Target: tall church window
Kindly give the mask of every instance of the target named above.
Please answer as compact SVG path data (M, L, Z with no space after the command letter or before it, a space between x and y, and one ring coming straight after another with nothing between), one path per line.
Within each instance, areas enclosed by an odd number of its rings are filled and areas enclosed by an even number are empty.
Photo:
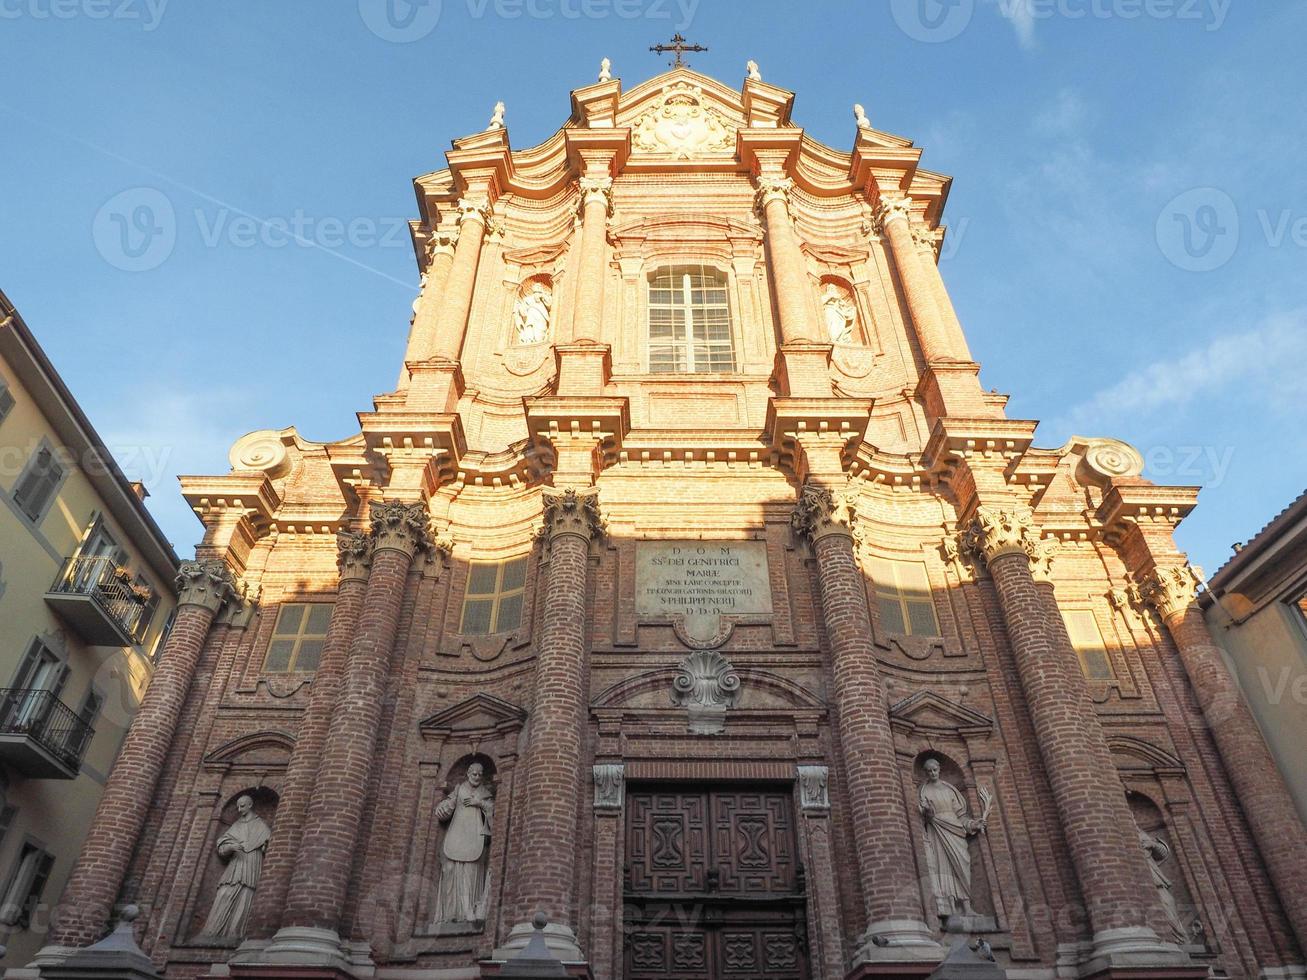
M873 558L870 565L880 617L880 625L888 634L923 636L938 636L940 633L925 564L921 562L901 561Z
M465 595L460 632L466 635L481 635L504 632L516 629L520 626L526 585L527 557L523 556L503 561L474 561L470 563L468 582Z
M1063 615L1072 644L1080 663L1082 671L1089 680L1113 680L1115 676L1105 642L1093 612L1089 610L1064 610Z
M287 603L280 607L278 617L264 663L264 670L271 673L310 672L317 670L330 621L333 605L329 603Z
M680 265L658 269L649 281L648 309L649 371L655 373L706 373L735 371L735 366L727 278L723 271L703 265Z

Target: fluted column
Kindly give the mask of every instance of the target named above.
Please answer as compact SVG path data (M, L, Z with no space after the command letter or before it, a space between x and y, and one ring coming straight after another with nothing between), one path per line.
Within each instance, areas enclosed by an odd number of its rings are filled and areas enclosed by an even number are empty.
M769 175L759 177L756 204L763 218L767 251L780 321L782 343L814 343L817 338L810 312L810 286L804 260L790 215L789 198L795 182L788 177Z
M339 578L335 600L318 668L313 677L310 694L288 765L275 823L255 896L248 936L257 939L269 937L279 928L299 853L305 821L341 687L349 648L364 604L372 556L372 538L364 533L344 532L337 537Z
M607 264L607 222L611 209L612 179L608 177L584 176L579 181L581 196L581 235L578 264L575 313L573 319L573 342L598 343L603 333L603 301Z
M530 748L524 774L522 852L516 867L516 916L505 950L524 945L533 931L531 920L538 910L549 917L547 940L563 960L582 960L572 926L576 923L575 894L576 828L582 784L582 739L588 695L585 607L590 541L603 532L596 491L565 490L544 492L544 536L549 555L530 720Z
M101 938L106 928L111 910L148 813L160 773L213 620L220 608L237 596L230 568L222 560L182 561L177 579L179 594L177 615L144 697L128 731L96 811L94 819L52 921L50 941L53 946L85 946Z
M963 535L963 549L987 566L995 586L1034 732L1093 930L1093 955L1123 967L1165 964L1167 957L1181 964L1186 956L1175 947L1163 944L1150 925L1162 916L1156 892L1137 842L1126 831L1134 826L1122 785L1050 585L1038 583L1032 562L1043 578L1050 558L1028 511L981 507Z
M889 243L890 249L907 301L912 322L924 360L929 364L936 361L957 359L950 348L948 333L937 305L931 281L918 252L911 227L910 198L881 199L878 207L877 216L883 234Z
M1156 567L1140 586L1143 597L1154 606L1171 634L1207 724L1300 947L1307 951L1307 836L1282 777L1245 700L1208 631L1200 609L1193 600L1198 579L1188 564Z
M852 514L848 498L812 484L804 488L792 519L795 530L810 540L816 557L823 616L831 653L835 705L847 792L847 805L856 844L857 872L862 889L867 926L853 961L939 960L944 953L925 922L906 808L893 742L885 685L877 666L863 574L857 565L851 528ZM872 937L890 941L888 946L876 946Z
M262 955L269 962L340 966L340 942L337 931L353 861L370 773L373 768L390 656L395 637L409 569L416 554L431 547L428 510L425 504L389 501L370 508L372 556L363 603L348 650L342 686L331 715L326 741L309 805L280 930Z
M445 294L450 272L453 266L458 235L445 233L435 237L422 289L417 304L405 357L405 363L426 361L436 355L440 309Z

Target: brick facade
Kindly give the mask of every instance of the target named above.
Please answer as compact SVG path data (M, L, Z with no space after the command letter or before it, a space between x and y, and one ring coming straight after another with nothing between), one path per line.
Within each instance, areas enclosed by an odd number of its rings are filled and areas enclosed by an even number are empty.
M1302 829L1282 798L1237 769L1256 749L1203 713L1212 683L1187 624L1157 616L1145 586L1156 564L1183 565L1169 534L1194 505L1195 491L1148 484L1132 449L1107 438L1036 449L1033 422L1006 418L1004 396L985 392L934 262L948 178L917 168L920 151L899 137L862 128L850 153L815 144L790 121L791 93L753 79L739 91L681 68L624 92L616 80L577 90L570 124L537 148L513 151L502 128L456 140L446 169L418 178L417 256L425 276L398 390L379 395L350 438L313 444L291 429L243 437L229 475L185 478L183 490L205 520L204 556L224 558L257 602L211 631L197 610L183 614L150 698L169 698L148 754L124 756L76 880L81 902L140 901L142 945L168 976L327 976L384 968L387 978L494 975L543 908L551 945L577 975L628 980L655 956L646 895L628 877L651 848L619 791L705 799L669 821L722 820L701 846L719 858L694 901L730 923L748 904L726 893L735 811L748 807L757 861L791 861L769 908L786 923L810 978L925 976L951 941L932 882L918 794L930 758L986 826L968 838L972 911L946 913L952 926L983 935L1019 976L1245 977L1302 964L1301 890L1285 889ZM214 847L244 793L274 830L243 944L200 935L224 866ZM494 792L476 879L483 919L438 922L449 819L435 813L478 764ZM689 320L727 309L713 343L730 347L730 370L651 373L650 305L653 276L670 268L673 284L692 279ZM648 589L655 545L759 562L710 608L683 615ZM277 613L285 604L335 602L316 674L268 669ZM1160 841L1183 936L1175 933L1138 837ZM525 332L536 285L550 296L545 340ZM108 925L102 909L54 938L84 944ZM710 943L726 928L695 919L682 930ZM682 846L663 826L662 858Z

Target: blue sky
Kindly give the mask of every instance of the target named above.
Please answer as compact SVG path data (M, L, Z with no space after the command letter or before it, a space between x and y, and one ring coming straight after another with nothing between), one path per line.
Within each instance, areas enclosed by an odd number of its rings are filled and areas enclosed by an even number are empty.
M861 101L876 127L909 137L925 148L923 166L955 176L943 270L988 386L1012 393L1011 416L1042 419L1037 444L1057 447L1073 434L1118 436L1139 447L1156 482L1206 485L1200 508L1180 530L1180 543L1210 572L1304 488L1303 362L1307 356L1307 110L1300 45L1307 34L1307 3L1297 0L890 0L805 4L752 0L396 0L0 0L0 281L126 468L152 485L151 507L184 556L202 532L176 491L175 473L225 472L227 447L247 430L295 425L310 440L338 439L357 431L353 414L395 383L417 279L403 223L416 214L410 177L440 167L450 139L483 128L495 100L505 100L512 144L525 148L550 135L569 114L569 90L592 81L604 55L629 87L663 68L647 47L679 30L712 50L691 59L696 69L738 84L747 58L757 59L767 80L798 92L795 119L817 138L846 149L855 135L850 106Z

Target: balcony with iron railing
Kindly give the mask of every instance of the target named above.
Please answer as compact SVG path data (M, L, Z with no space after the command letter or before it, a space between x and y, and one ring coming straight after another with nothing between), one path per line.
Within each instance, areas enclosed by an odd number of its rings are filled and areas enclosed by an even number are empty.
M94 733L94 729L50 691L41 689L0 689L0 760L13 769L30 777L71 779L77 776L84 753Z
M132 583L130 574L111 557L79 557L65 562L57 579L45 597L47 603L78 632L84 641L92 645L126 647L138 642L144 630L151 605L149 593Z

